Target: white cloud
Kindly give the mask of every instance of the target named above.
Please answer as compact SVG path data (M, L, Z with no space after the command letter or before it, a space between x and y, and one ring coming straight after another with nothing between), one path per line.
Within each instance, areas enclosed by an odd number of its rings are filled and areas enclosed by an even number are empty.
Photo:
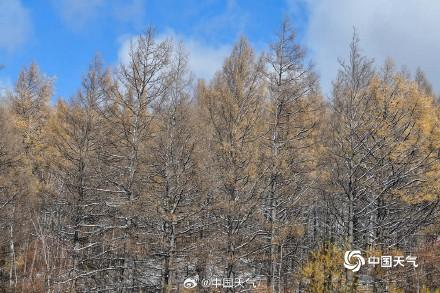
M203 43L199 41L193 39L189 39L184 43L189 53L189 66L191 70L197 78L202 78L209 79L213 77L214 73L222 68L223 63L225 59L229 54L231 49L231 45L211 46Z
M28 11L22 4L20 0L0 0L0 49L4 49L7 51L13 51L18 47L24 44L27 40L31 31L31 24L30 15Z
M212 78L215 72L221 69L225 59L229 54L232 46L228 44L225 44L217 46L208 44L196 39L179 35L172 31L168 31L157 36L157 41L165 40L167 38L171 38L176 41L183 41L183 44L186 50L189 54L188 66L196 78L201 78L208 79ZM130 42L134 42L137 37L128 37L126 36L120 39L121 45L118 54L118 58L120 62L127 63L129 56Z
M331 81L335 78L338 67L337 58L345 58L348 54L348 45L355 26L360 36L361 44L364 54L376 60L376 66L380 66L387 57L392 57L398 65L406 65L413 73L419 65L425 71L437 91L440 90L440 72L439 68L440 34L438 23L440 19L440 1L426 0L326 0L290 0L291 7L295 8L296 1L302 1L307 5L309 22L306 33L305 41L320 74L324 91L328 94L331 87Z

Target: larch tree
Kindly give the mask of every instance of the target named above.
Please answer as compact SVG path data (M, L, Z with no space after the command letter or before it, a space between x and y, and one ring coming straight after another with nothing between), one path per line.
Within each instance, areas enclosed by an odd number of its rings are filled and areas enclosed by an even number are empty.
M164 292L169 292L178 281L179 275L183 279L182 271L192 263L191 256L196 249L193 236L201 229L201 225L198 221L203 210L203 199L200 191L198 175L199 171L195 157L195 149L196 139L192 132L193 126L190 117L192 113L190 102L191 79L187 67L187 56L180 44L172 57L172 64L170 74L170 85L165 94L162 103L154 109L158 119L155 124L155 136L150 146L146 149L149 157L148 163L151 167L148 172L148 190L145 197L145 202L142 209L145 213L146 221L152 231L150 242L152 256L157 257L162 261L161 276L161 287Z
M31 234L35 230L33 226L32 220L36 220L40 215L38 211L40 206L43 210L50 194L50 186L49 181L47 144L46 137L47 123L50 109L49 104L52 93L52 81L41 72L36 64L32 63L29 68L25 68L21 71L14 91L8 93L8 106L14 126L14 130L19 138L21 142L17 145L22 148L21 161L22 159L22 166L28 166L31 171L24 186L30 186L30 190L26 195L26 200L11 211L16 219L22 218L27 220L21 223L22 227L17 232L17 236L13 224L16 221L11 222L10 231L11 238L21 238L17 243L16 248L22 245L21 249L25 252L28 244L32 242L35 238ZM44 280L47 286L48 279ZM27 217L24 215L32 215L32 217ZM23 256L24 262L28 260Z
M286 273L288 263L282 257L288 259L293 253L289 246L293 246L292 240L301 234L302 226L306 218L304 211L300 207L306 197L311 194L310 183L306 175L310 171L311 157L306 153L313 148L312 133L317 125L319 109L323 107L319 97L317 79L311 68L304 63L304 51L297 43L295 33L286 18L281 27L276 42L271 45L271 49L267 57L267 68L268 98L266 102L266 140L263 144L267 147L265 160L268 170L265 178L267 185L263 198L263 214L267 226L268 254L268 284L273 292L280 292L280 286L281 276Z
M49 103L52 96L52 80L41 73L37 64L33 62L28 68L24 68L20 73L18 80L16 84L15 91L10 98L12 110L15 116L18 131L23 138L23 142L25 147L25 152L32 165L33 173L38 176L40 181L44 181L44 165L45 167L44 154L45 149L44 134L45 128L47 124L49 113Z
M74 291L84 290L88 288L102 288L106 286L106 277L111 270L117 271L117 265L106 259L112 259L112 240L109 236L112 232L110 216L114 214L114 208L107 206L106 202L110 200L103 191L104 182L99 174L98 150L101 139L100 127L102 122L99 109L103 96L106 76L99 59L95 59L82 83L82 87L76 96L68 103L59 100L54 114L50 122L51 142L55 154L52 165L52 169L60 184L60 195L57 199L56 207L61 226L53 232L57 234L62 248L63 257L72 260L61 264L65 266L62 270L58 271L57 282Z
M103 124L101 131L102 137L98 152L100 171L104 186L103 190L109 198L110 204L118 208L113 218L115 221L114 226L119 226L119 232L115 232L114 237L119 239L120 244L116 256L121 262L120 278L114 281L114 286L133 288L143 287L152 288L157 288L160 281L160 267L150 258L152 249L150 241L156 230L152 228L148 214L144 213L147 207L152 204L150 196L150 179L151 163L149 149L158 131L156 125L158 117L156 110L164 101L171 84L172 67L171 58L173 50L171 40L156 41L152 27L137 38L131 45L126 63L122 63L114 74L113 81L105 87L103 99L101 103Z
M35 192L34 188L36 181L33 177L31 171L31 167L23 154L24 148L21 138L18 134L13 115L10 114L8 108L0 107L0 216L0 232L3 236L0 245L1 254L0 261L2 268L0 275L2 285L0 287L4 291L8 286L12 290L17 289L18 284L21 280L23 273L23 268L22 264L18 263L22 255L24 248L23 244L29 236L29 231L26 226L30 224L27 220L23 221L23 215L29 212L28 201L32 200L32 197Z
M217 252L216 258L220 261L219 265L224 269L224 275L229 278L238 277L241 273L240 269L253 254L257 250L254 244L255 240L262 233L255 221L255 216L259 206L259 192L262 173L258 165L259 143L262 133L261 123L262 103L264 91L263 82L264 64L262 58L256 58L253 50L247 40L243 38L234 46L231 54L226 60L221 71L216 76L208 88L202 90L200 101L209 130L208 147L211 154L210 160L212 175L215 179L212 188L213 205L212 210L216 224L213 233L214 244Z

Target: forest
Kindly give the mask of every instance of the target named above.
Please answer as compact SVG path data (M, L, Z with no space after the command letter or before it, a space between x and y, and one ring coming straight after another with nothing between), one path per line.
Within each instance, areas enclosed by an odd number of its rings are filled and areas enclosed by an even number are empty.
M0 286L2 292L440 292L440 106L437 94L423 71L411 72L393 64L392 56L383 64L377 64L362 52L362 37L354 32L328 95L324 95L316 72L287 19L281 24L266 52L257 52L244 36L237 41L219 71L209 80L195 79L189 69L185 43L176 40L155 38L154 28L148 28L131 43L128 62L109 66L98 56L92 60L75 95L54 99L54 78L41 72L36 62L22 69L12 90L2 92L0 107ZM365 262L356 269L344 268L345 251L358 251ZM391 256L391 266L379 265L382 256Z

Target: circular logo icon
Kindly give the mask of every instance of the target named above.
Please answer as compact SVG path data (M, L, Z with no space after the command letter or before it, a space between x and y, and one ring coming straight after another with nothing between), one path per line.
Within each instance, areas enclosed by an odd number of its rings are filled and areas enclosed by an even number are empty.
M359 271L362 265L365 265L365 260L362 256L360 251L359 250L356 250L352 251L346 251L344 255L344 267L355 272ZM356 259L356 263L354 264L351 263L351 259L354 258Z
M185 279L184 284L184 288L190 289L191 288L195 288L197 286L197 282L194 278L188 277L190 278Z

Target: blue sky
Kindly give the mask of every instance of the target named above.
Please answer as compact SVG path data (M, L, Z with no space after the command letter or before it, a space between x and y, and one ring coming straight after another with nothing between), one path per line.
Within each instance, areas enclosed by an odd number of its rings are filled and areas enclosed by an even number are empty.
M79 87L82 75L86 72L92 58L99 53L107 65L114 66L124 59L130 39L142 32L150 24L156 28L158 38L172 37L183 40L190 55L190 66L196 76L208 78L219 68L236 40L242 35L247 35L258 52L265 50L274 37L283 17L289 16L298 33L300 42L306 47L320 77L324 95L330 93L332 79L336 76L339 58L345 57L354 25L361 36L361 45L365 54L375 59L378 68L386 58L392 56L399 67L404 65L413 73L419 65L426 72L436 90L440 90L440 72L439 68L440 34L437 23L440 18L440 1L426 0L286 0L188 0L184 1L160 0L0 0L0 62L4 67L0 72L0 89L12 88L20 70L34 61L40 65L42 71L55 78L55 99L60 96L67 98L73 95Z
M81 77L86 71L92 59L98 52L107 64L114 65L118 62L123 48L130 38L140 33L149 25L153 25L159 37L171 35L185 42L193 54L202 55L201 51L206 49L211 55L212 59L222 59L228 52L231 46L242 34L247 36L259 50L263 50L267 44L271 40L283 17L289 13L289 4L283 1L235 1L213 0L203 1L139 0L87 0L35 1L0 0L1 2L16 2L16 6L8 9L10 15L19 13L5 25L24 27L15 34L24 34L15 40L10 39L11 44L0 46L0 63L5 66L0 72L0 77L4 84L13 84L21 68L34 60L47 75L55 77L55 95L66 97L73 95L80 85ZM200 75L209 75L213 69L207 70L196 69ZM214 64L204 64L213 68L223 60L208 60ZM0 34L9 28L2 27ZM206 60L199 60L202 67ZM3 6L12 5L3 3ZM23 23L25 17L27 22Z

